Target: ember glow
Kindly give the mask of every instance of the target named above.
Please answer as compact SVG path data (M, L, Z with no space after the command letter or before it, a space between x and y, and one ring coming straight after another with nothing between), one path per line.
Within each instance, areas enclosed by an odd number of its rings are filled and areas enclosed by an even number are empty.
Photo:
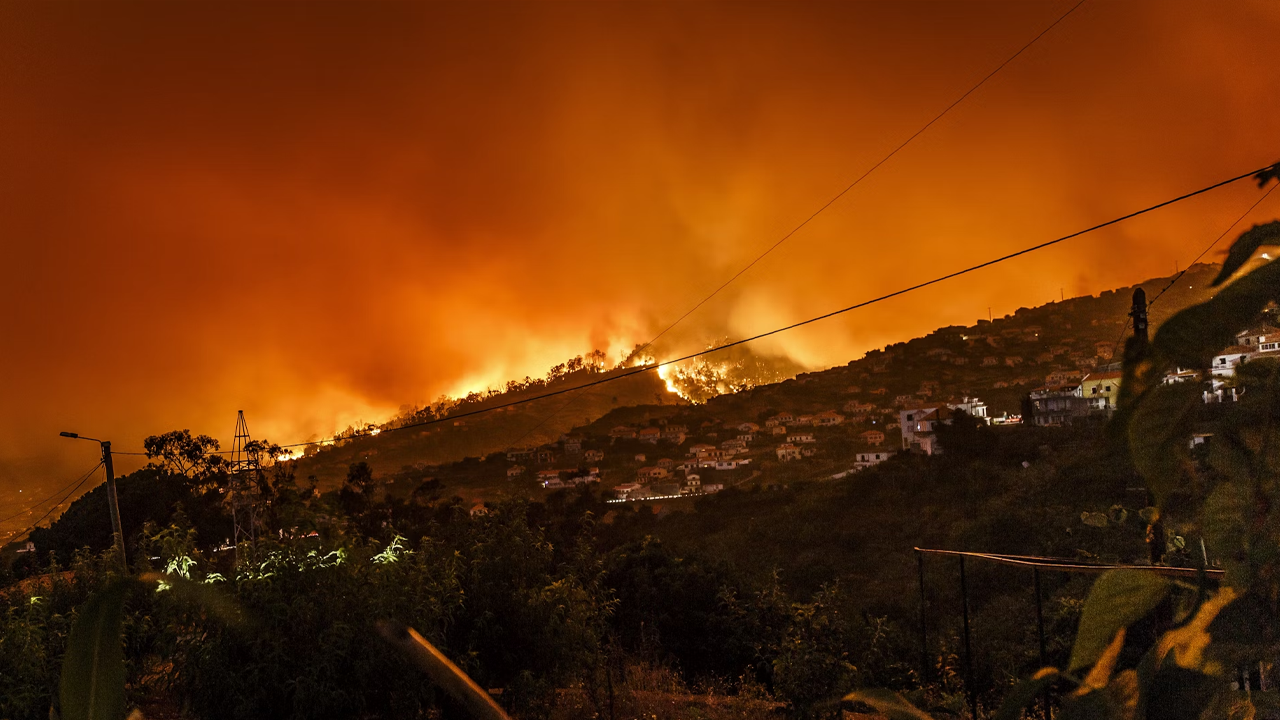
M136 451L145 435L183 427L229 440L237 409L244 409L255 435L286 444L389 418L404 406L504 385L599 347L613 361L654 336L790 230L1065 11L1070 3L594 3L50 4L0 4L0 293L6 312L0 495L62 483L94 460L56 442L59 429L74 428ZM1280 72L1272 58L1280 4L1088 3L876 173L647 351L657 361L825 312L1110 218L1278 159ZM816 368L943 326L1166 274L1192 257L1254 200L1254 188L1242 184L1015 262L753 345L753 353L787 368ZM734 387L714 358L704 365L663 372L670 386L692 372Z

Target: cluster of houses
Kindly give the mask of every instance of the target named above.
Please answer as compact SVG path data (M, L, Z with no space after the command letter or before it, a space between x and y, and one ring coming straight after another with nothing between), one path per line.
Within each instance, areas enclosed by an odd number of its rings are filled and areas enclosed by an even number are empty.
M1029 406L1035 425L1065 425L1083 417L1099 415L1109 416L1115 410L1122 376L1117 366L1113 365L1098 372L1074 376L1065 372L1054 373L1046 378L1046 385L1029 394ZM1237 334L1235 344L1220 351L1213 359L1208 371L1210 385L1202 394L1205 403L1236 400L1236 390L1228 383L1241 365L1258 358L1280 358L1280 329L1265 324ZM1164 377L1164 384L1206 381L1202 370L1176 368Z
M683 482L672 481L656 482L646 484L638 482L620 484L613 489L616 499L609 502L622 502L644 500L667 499L716 493L724 489L723 483L702 483L699 474L689 473L684 478Z

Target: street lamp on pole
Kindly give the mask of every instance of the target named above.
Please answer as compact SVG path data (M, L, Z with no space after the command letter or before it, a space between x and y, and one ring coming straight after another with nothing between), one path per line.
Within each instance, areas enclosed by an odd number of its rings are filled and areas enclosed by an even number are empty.
M82 436L76 433L63 431L59 436L74 439L80 439L99 443L106 476L108 501L113 530L114 542L122 564L126 571L128 567L126 559L124 543L113 468L111 446L110 442Z

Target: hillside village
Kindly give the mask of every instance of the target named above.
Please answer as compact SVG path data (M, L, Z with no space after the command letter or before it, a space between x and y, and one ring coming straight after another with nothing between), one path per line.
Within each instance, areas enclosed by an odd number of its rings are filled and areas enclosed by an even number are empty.
M472 501L476 512L483 512L484 500L511 495L531 496L586 485L606 490L615 502L679 499L714 493L732 486L841 478L904 453L942 453L937 429L963 415L993 426L1025 423L1048 426L1103 420L1114 411L1120 383L1120 359L1133 289L1128 288L1018 311L1005 317L940 328L926 336L880 349L842 366L715 398L704 404L619 407L546 443L507 449L445 465L405 469L409 476L433 478ZM1239 363L1280 351L1280 331L1268 324L1241 334L1236 345L1215 358L1205 402L1231 400L1230 378ZM1184 275L1182 293L1170 291L1153 323L1197 299L1216 270L1214 266L1194 266ZM1172 373L1166 382L1197 381L1200 373L1189 370ZM1160 281L1150 281L1148 289L1162 287Z

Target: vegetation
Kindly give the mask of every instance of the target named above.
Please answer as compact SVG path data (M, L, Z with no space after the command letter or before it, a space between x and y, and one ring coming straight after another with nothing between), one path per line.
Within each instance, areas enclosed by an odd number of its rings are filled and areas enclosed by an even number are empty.
M739 717L782 709L795 718L832 716L845 701L867 703L896 718L964 712L966 688L1001 717L1015 718L1047 689L1066 718L1247 717L1269 700L1231 689L1229 679L1274 657L1280 631L1280 528L1274 512L1280 467L1280 363L1250 362L1236 376L1239 403L1206 407L1197 386L1160 383L1170 367L1200 367L1280 295L1280 264L1263 265L1165 322L1151 344L1127 348L1122 407L1111 428L988 427L962 417L939 432L946 456L901 456L843 479L816 482L787 467L696 502L692 512L654 513L651 508L609 504L586 488L471 506L425 475L378 476L366 462L350 462L340 486L322 492L266 442L250 447L250 471L232 478L213 441L181 430L147 439L152 465L119 480L130 568L113 553L103 493L81 497L52 527L31 534L38 551L9 568L0 592L0 718L121 718L128 709L199 717L457 717L463 710L436 690L377 633L379 620L393 620L416 629L519 717ZM976 649L973 685L961 683L960 602L952 567L934 562L926 586L930 645L923 658L918 645L915 546L1074 557L1088 561L1204 567L1206 556L1220 560L1226 576L1188 582L1131 570L1105 575L1094 585L1077 575L1046 576L1049 668L1039 669L1028 580L994 566L971 565L968 580ZM1275 223L1246 232L1233 249L1228 275L1259 247L1280 237ZM232 508L253 539L231 547ZM1208 452L1187 449L1193 430L1213 431Z

